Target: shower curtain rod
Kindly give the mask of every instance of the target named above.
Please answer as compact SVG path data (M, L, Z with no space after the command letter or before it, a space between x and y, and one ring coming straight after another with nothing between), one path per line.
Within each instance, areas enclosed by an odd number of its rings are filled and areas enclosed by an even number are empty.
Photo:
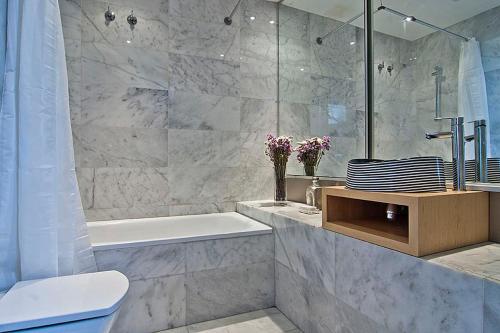
M408 15L382 5L377 8L374 12L374 14L379 11L384 10L391 13L404 18L411 22L414 22L428 27L448 34L462 39L465 41L469 41L471 37L466 37L443 28L434 25L416 18L416 17ZM363 12L353 17L332 31L326 34L322 37L317 37L316 41L318 45L322 45L324 39L332 34L334 34L342 29L360 17L364 15L364 12Z
M410 22L414 22L428 27L448 34L462 39L469 42L470 38L466 37L448 30L434 25L416 18L413 16L407 15L396 10L387 7L382 5L376 10L384 10L391 13L404 18Z

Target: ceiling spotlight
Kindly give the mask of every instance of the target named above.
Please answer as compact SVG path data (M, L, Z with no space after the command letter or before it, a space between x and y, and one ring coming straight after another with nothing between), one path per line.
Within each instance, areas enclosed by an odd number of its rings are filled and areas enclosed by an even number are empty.
M220 56L222 59L225 55L224 54L220 54Z
M304 68L300 68L300 71L304 71L305 69Z
M415 17L411 16L407 16L405 19L406 22L411 22L416 20Z
M256 17L255 16L251 16L250 19L251 21L252 19L252 21L256 19Z
M357 43L354 41L352 41L351 40L350 45L354 45Z
M126 40L126 43L129 44L131 43L131 40Z
M275 24L275 22L276 21L272 20L268 22L271 24Z

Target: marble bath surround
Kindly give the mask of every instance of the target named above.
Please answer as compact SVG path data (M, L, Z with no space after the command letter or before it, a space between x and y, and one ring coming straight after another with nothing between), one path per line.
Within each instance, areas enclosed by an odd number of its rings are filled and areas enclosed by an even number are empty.
M276 266L275 271L276 307L304 332L468 332L498 332L500 327L500 245L491 243L439 254L424 258L418 258L329 231L321 229L321 215L308 216L298 212L300 204L291 203L288 207L275 207L267 201L238 202L237 212L269 225L274 228Z
M126 275L130 282L130 287L125 301L113 329L117 333L151 333L271 307L275 305L274 237L271 230L262 224L267 233L256 234L250 231L245 234L232 230L233 237L227 233L222 236L215 230L213 239L209 239L193 241L194 237L186 237L173 241L170 237L165 244L151 239L149 243L143 241L131 247L131 242L127 241L120 246L116 243L98 246L94 249L98 270L117 270ZM199 218L191 215L190 219ZM242 219L250 220L242 215Z

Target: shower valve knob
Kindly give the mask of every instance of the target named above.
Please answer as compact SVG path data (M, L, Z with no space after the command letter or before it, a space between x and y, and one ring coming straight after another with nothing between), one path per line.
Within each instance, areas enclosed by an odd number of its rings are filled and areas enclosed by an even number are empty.
M114 21L116 16L115 16L114 12L111 11L108 5L108 8L106 12L105 11L104 15L106 22L110 22Z
M138 20L137 21L137 17L134 14L132 10L131 13L127 18L127 23L128 21L129 25L134 26L136 25Z

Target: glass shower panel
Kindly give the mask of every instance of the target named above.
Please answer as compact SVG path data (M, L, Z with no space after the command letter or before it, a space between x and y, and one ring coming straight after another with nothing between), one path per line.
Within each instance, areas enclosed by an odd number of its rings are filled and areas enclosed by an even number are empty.
M353 2L321 0L286 0L279 5L279 135L292 135L295 143L311 137L329 135L332 139L332 148L323 158L317 171L318 176L345 177L347 162L351 159L365 157L364 61L363 42L363 0ZM293 155L288 165L288 173L294 175L304 175L304 170ZM335 10L340 3L349 3L342 11ZM344 24L355 16L360 16L350 24Z

